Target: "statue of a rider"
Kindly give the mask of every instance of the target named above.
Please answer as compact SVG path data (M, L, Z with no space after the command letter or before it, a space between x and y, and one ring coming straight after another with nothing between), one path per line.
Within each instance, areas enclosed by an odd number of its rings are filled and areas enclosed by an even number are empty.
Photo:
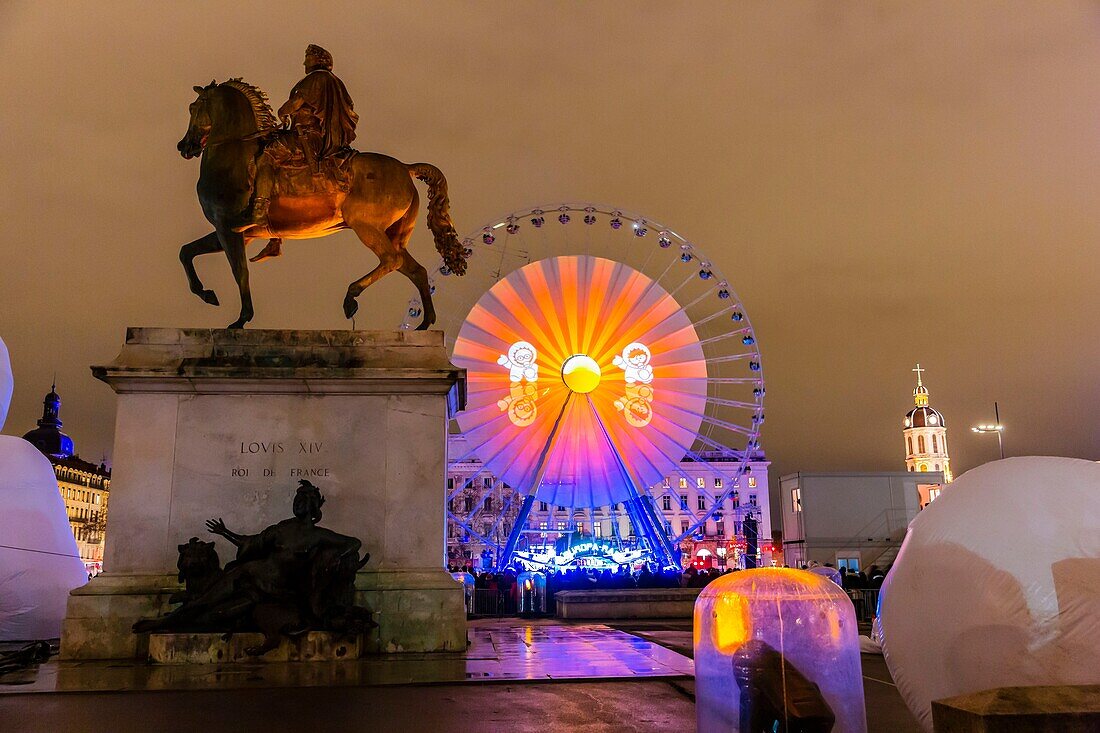
M288 154L300 154L314 177L336 179L340 177L340 160L345 157L354 139L358 116L354 110L352 100L344 84L333 72L333 59L330 53L320 46L311 44L306 48L304 64L307 75L292 88L288 99L278 110L278 117L287 123L293 139L280 146L274 146L270 154L260 155L256 163L256 179L250 221L244 226L266 225L269 206L275 183L275 165ZM276 238L252 261L257 261L281 254L281 240Z

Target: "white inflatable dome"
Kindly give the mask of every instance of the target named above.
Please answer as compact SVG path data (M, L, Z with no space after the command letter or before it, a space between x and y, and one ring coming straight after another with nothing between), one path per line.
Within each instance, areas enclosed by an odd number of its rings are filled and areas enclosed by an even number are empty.
M932 730L930 701L996 687L1100 683L1100 464L1084 460L1046 457L1022 457L993 462L969 471L954 482L912 522L899 555L884 585L881 618L885 659L905 701L927 732Z
M87 582L87 576L68 522L51 463L32 445L21 438L0 435L0 587L0 641L59 638L69 591ZM12 375L6 346L0 339L0 429L8 413L12 391Z

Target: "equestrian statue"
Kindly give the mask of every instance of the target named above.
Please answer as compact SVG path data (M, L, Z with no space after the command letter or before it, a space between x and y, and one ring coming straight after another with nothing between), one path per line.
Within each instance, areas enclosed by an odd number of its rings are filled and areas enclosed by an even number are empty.
M216 293L204 287L194 267L195 256L222 251L227 257L240 292L241 314L228 328L241 328L253 318L246 247L256 239L269 239L264 249L250 260L256 262L281 255L282 240L316 238L350 228L380 261L372 271L349 285L342 305L349 320L358 309L357 296L381 277L395 270L407 276L418 289L425 316L417 329L426 329L436 321L427 271L407 250L420 204L413 177L428 185L428 224L447 273L464 274L469 251L461 244L450 218L446 179L438 168L426 163L406 164L383 154L359 152L351 148L358 117L343 82L332 72L333 57L320 46L309 45L305 58L306 73L275 116L263 92L238 78L194 88L199 97L191 104L188 131L176 147L185 159L202 156L197 191L203 213L215 230L181 248L180 257L192 292L211 305L220 305Z

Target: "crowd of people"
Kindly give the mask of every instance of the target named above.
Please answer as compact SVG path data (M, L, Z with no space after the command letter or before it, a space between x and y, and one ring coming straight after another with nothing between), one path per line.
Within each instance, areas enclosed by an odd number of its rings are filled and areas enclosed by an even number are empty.
M553 597L560 590L602 590L648 588L703 588L716 579L737 570L733 568L688 569L683 571L645 567L635 573L623 565L616 570L575 568L562 571L550 570L544 572L549 610L553 608ZM521 570L512 569L479 571L468 567L451 567L450 571L472 575L475 591L490 591L490 595L500 599L505 607L514 608L519 599ZM846 568L836 568L830 563L823 564L813 563L807 569L821 573L835 580L839 577L839 583L845 591L876 590L882 585L887 572L874 565L865 571L850 571Z

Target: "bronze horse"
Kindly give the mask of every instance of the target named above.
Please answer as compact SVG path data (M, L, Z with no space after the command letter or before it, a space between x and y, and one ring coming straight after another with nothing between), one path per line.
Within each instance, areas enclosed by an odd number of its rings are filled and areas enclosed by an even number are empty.
M446 268L459 276L465 272L467 255L450 220L446 178L437 168L427 163L405 164L387 155L357 152L348 163L350 189L345 192L330 180L315 193L272 196L267 226L247 226L256 160L267 138L278 133L278 123L262 91L236 78L195 89L199 96L190 106L190 126L177 148L186 160L202 155L197 190L203 213L216 230L182 247L179 254L192 292L211 305L220 305L216 293L203 287L192 262L197 255L225 251L240 291L241 315L228 328L241 328L254 317L245 247L256 238L304 239L322 237L349 227L378 258L380 263L366 275L350 284L343 302L344 315L350 319L358 308L356 297L375 281L396 269L410 279L419 291L425 317L417 329L426 329L436 321L427 272L406 249L418 214L419 196L412 177L428 184L428 224Z

